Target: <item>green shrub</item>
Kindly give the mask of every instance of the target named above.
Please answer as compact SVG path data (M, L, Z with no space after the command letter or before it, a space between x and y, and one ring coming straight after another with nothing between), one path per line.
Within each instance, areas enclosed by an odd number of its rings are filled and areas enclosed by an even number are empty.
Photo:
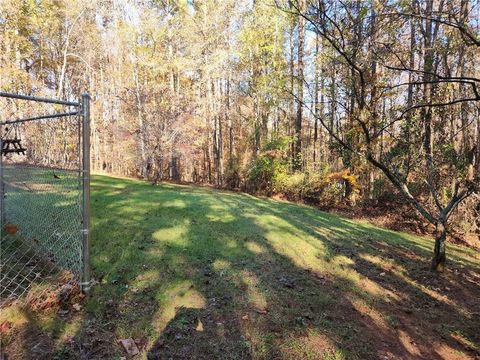
M264 192L270 195L275 191L275 178L286 176L287 172L287 156L286 151L291 140L287 137L283 137L281 138L275 139L266 144L259 155L252 161L247 173L247 189L256 192Z
M311 174L299 172L291 173L288 170L288 162L287 151L291 138L287 137L275 139L265 145L260 153L252 162L249 167L246 175L247 181L247 190L253 192L261 192L267 195L278 194L284 195L287 199L295 201L304 200L326 206L332 206L342 201L346 201L351 204L355 202L355 199L359 192L359 187L357 178L346 170L338 172L329 172L329 168L325 168L320 172Z
M302 199L312 203L322 203L322 196L324 192L327 185L325 180L327 175L324 171L319 173L311 174L306 178L306 183L302 195Z
M320 204L324 206L331 206L346 201L351 204L355 203L356 198L359 192L359 187L357 178L346 170L339 172L327 173L329 169L325 169L323 172L310 175L305 177L302 185L298 186L300 198L309 202Z
M241 181L240 170L240 165L237 157L234 156L228 160L226 171L225 174L225 182L226 186L230 189L238 189L240 186Z
M291 200L300 200L303 198L303 194L306 189L307 182L306 181L306 174L298 172L293 174L289 174L285 172L286 173L277 173L274 179L274 191L277 193L281 193Z

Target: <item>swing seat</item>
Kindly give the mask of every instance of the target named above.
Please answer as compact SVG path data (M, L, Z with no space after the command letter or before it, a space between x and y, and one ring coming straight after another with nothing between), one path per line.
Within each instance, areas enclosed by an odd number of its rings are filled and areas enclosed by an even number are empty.
M22 147L21 140L19 139L5 139L3 140L2 141L2 155L6 155L12 153L20 154L21 155L25 155L26 151L26 149Z

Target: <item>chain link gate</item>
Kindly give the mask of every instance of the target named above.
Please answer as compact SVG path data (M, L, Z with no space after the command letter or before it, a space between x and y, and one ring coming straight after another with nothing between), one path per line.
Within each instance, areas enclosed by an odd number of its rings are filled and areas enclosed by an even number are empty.
M80 287L87 292L90 283L89 264L90 180L90 161L89 157L90 139L90 99L88 94L83 94L80 103L0 92L0 211L1 238L0 245L0 306L18 298L35 299L47 294L60 285L71 289Z

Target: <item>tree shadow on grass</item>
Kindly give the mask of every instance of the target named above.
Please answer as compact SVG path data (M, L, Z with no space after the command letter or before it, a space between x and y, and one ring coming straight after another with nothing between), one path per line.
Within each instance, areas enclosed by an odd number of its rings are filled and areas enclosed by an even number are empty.
M349 357L368 358L394 357L399 358L439 358L460 351L473 356L468 344L475 344L477 339L471 330L475 323L470 316L472 309L463 296L460 304L442 298L441 291L430 289L431 283L454 286L464 278L435 277L425 269L430 254L425 243L416 243L401 235L285 203L260 200L243 195L224 193L218 194L208 190L164 186L158 198L143 195L135 202L154 209L150 215L164 220L155 223L156 229L142 229L150 233L155 255L146 262L162 264L157 270L158 280L151 285L156 293L157 308L153 308L153 328L162 332L149 351L150 358L167 358L179 353L185 358L306 358L347 353ZM176 310L192 306L196 305L197 320L207 324L202 332L187 326L188 331L182 333L182 326L189 320ZM460 265L470 270L470 261L453 258L452 271L456 271ZM148 308L150 304L141 294L134 302L143 303L139 308ZM465 291L472 297L479 288L470 286ZM444 319L441 323L431 321L439 315ZM414 254L412 259L405 255L410 251ZM451 335L457 330L459 340ZM150 266L144 275L152 274Z
M431 358L460 358L479 355L480 338L478 332L478 305L476 301L479 293L478 264L470 252L470 259L461 258L459 254L465 253L454 247L450 249L452 255L448 272L442 275L434 274L428 270L430 252L425 242L418 243L419 239L347 220L327 214L315 214L314 210L306 208L303 212L296 207L290 212L288 204L277 205L267 206L261 205L264 213L269 211L285 219L297 229L305 229L305 233L319 239L327 248L322 258L323 262L338 266L333 275L342 292L341 296L350 301L355 309L363 318L367 315L377 322L377 331L383 329L381 342L388 344L388 348L404 349L407 353L397 352L395 356L407 356ZM372 339L377 349L382 348L379 342ZM356 327L358 321L353 321L352 326ZM386 332L391 334L390 338L385 336ZM364 331L362 336L369 336Z
M326 214L311 214L312 209L305 209L307 214L295 206L289 211L284 209L293 205L275 203L265 206L265 202L236 195L223 195L214 206L200 196L187 202L187 208L198 206L203 208L202 217L196 217L194 224L206 224L217 223L218 239L209 239L210 245L217 250L213 255L214 260L226 262L219 274L238 274L221 280L235 285L228 292L237 305L231 309L234 319L245 319L239 322L256 358L271 358L325 355L344 349L353 356L363 358L368 357L441 358L445 352L470 351L468 344L478 341L470 326L474 323L468 314L473 310L467 303L457 304L441 300L441 296L428 290L424 284L414 284L419 279L410 279L408 271L401 277L391 270L386 278L384 265L356 257L357 248L365 248L365 253L378 255L381 247L388 247L389 257L404 263L404 268L423 269L427 251L417 244L409 244L408 240L395 233L358 224ZM259 224L257 217L272 216L285 220L290 226L272 225L290 241L296 241L303 236L310 236L319 244L311 244L303 249L279 249L271 244L268 221ZM302 268L302 251L324 252L318 256L321 271L311 270L308 265ZM464 344L442 332L438 332L444 325L463 330ZM322 236L312 230L310 221L298 220L303 216L306 220L315 215L315 226L336 232L338 236ZM182 249L188 254L187 263L194 264L201 255L193 242ZM406 247L396 249L404 242L421 254L414 260L401 261L405 258L405 251L414 251ZM419 324L432 323L431 319L443 314L447 324L440 322L422 331L417 329ZM194 225L185 236L193 241L197 237ZM435 311L423 311L416 306L422 300L426 307L434 307ZM235 229L235 237L246 231L246 237L233 239L227 229ZM423 270L424 279L436 276ZM431 343L437 343L442 349L433 349ZM195 283L199 290L206 294L200 283ZM327 271L328 266L336 267L336 271ZM452 287L457 280L446 280ZM366 237L369 242L367 246L361 239ZM172 250L178 255L181 249ZM373 231L375 238L368 238ZM371 280L372 274L379 275ZM469 289L474 293L478 288Z
M479 298L478 271L475 259L455 250L448 272L440 277L427 271L430 250L426 241L347 220L306 207L214 190L168 185L154 187L145 183L96 176L93 191L93 208L92 257L94 276L100 283L94 288L79 327L72 335L73 341L61 344L58 353L67 358L112 358L123 355L122 349L111 339L148 337L149 341L143 354L150 359L296 359L348 358L371 359L410 359L473 358L477 353L478 336L474 301Z

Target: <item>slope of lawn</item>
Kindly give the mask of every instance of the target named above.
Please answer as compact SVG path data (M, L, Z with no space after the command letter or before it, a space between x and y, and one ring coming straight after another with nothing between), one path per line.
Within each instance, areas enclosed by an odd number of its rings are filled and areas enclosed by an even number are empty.
M92 263L94 278L98 281L81 310L46 314L15 313L17 324L27 324L34 329L21 333L27 340L32 332L49 343L52 352L45 358L72 359L119 358L126 355L117 340L131 337L136 340L142 352L134 358L163 359L473 359L480 356L480 257L474 250L448 245L448 270L440 276L427 270L433 244L431 240L385 230L371 225L346 219L305 206L206 188L165 184L154 186L146 182L95 176L92 183Z

